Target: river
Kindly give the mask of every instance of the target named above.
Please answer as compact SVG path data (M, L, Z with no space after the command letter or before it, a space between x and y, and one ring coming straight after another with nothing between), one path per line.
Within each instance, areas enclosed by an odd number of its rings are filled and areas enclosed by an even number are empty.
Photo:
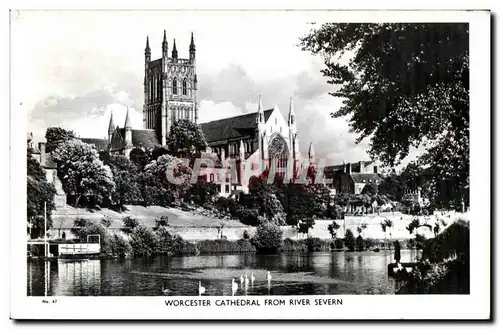
M66 296L156 296L163 295L162 290L168 289L166 294L176 296L197 296L199 281L206 289L205 295L213 296L232 295L232 277L239 284L240 276L255 277L254 284L240 286L235 295L319 295L342 294L395 294L395 282L388 278L387 265L393 260L393 252L389 251L367 252L329 252L307 253L204 255L195 256L102 260L29 260L27 274L27 295L32 296ZM416 251L402 250L402 262L415 261ZM272 278L269 285L267 279L267 271L270 271Z

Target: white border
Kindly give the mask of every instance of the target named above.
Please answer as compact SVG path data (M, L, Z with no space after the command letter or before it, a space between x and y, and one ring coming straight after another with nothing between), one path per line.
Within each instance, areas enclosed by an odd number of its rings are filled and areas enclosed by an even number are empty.
M270 307L250 308L225 307L203 308L165 308L162 297L57 297L58 304L42 304L42 298L26 296L25 221L18 219L26 218L25 165L25 145L26 117L15 96L17 91L12 90L10 163L11 167L11 183L10 187L11 205L10 237L11 243L11 317L18 319L70 319L90 318L97 319L252 319L357 319L488 319L490 314L490 192L488 188L490 179L490 12L442 12L354 11L332 12L307 11L293 13L301 16L305 20L311 20L315 17L331 17L332 21L356 22L363 21L387 21L426 22L459 21L470 22L471 112L471 294L466 296L374 296L370 295L356 296L337 296L343 298L343 307L301 307L300 311L293 307L274 308ZM79 8L114 8L90 0ZM195 7L188 3L178 3L177 8L204 8L199 4ZM229 8L212 3L205 8ZM147 2L140 4L140 8L154 8ZM257 7L251 5L246 8L262 8L262 4L257 1ZM65 8L64 4L59 3L51 8ZM307 4L309 8L326 8ZM37 8L36 2L28 8ZM11 76L12 81L21 77ZM217 14L213 11L206 14ZM289 299L294 297L279 297Z

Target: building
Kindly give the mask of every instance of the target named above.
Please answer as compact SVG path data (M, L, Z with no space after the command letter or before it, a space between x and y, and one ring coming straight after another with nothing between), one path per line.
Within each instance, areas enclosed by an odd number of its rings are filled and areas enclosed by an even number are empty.
M375 161L360 161L355 163L344 163L340 165L326 166L324 170L325 178L332 179L331 187L334 188L336 193L360 194L367 183L376 185L380 184L383 178L379 172L379 167Z
M259 95L257 110L252 113L204 123L200 125L208 143L208 147L203 157L207 159L216 159L211 169L207 168L205 172L207 180L221 184L221 195L228 195L236 191L246 191L250 176L262 174L266 169L276 172L284 178L291 177L305 166L299 150L299 137L296 120L293 98L290 98L288 113L286 119L276 106L265 109ZM177 120L183 119L198 123L198 118L196 60L196 49L192 33L188 58L179 58L175 40L170 54L166 33L164 30L161 58L152 60L148 36L145 51L143 125L142 129L133 129L128 110L123 127L115 125L112 112L109 121L107 138L79 138L84 142L94 145L98 151L107 151L128 156L133 148L151 149L160 145L165 146L170 128Z

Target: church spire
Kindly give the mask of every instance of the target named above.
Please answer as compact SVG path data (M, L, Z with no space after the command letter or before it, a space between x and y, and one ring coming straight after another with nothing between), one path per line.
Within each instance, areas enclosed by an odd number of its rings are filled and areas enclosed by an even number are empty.
M145 61L146 63L150 62L151 58L151 51L149 45L149 37L147 36L146 46L145 51Z
M309 160L313 161L315 157L315 153L314 149L313 144L311 141L309 148L308 154L309 158Z
M290 97L289 113L288 118L288 124L291 125L295 124L295 119L294 104L293 97Z
M113 118L113 111L111 111L110 122L109 121L108 133L110 134L115 130L115 126Z
M176 48L176 41L174 38L174 42L172 52L172 58L177 59L178 57L178 52Z
M166 34L166 30L164 30L163 40L162 45L162 51L165 55L167 53L168 49L168 44Z
M194 52L196 49L194 42L194 36L192 31L191 36L191 41L189 49L190 51Z
M127 105L127 110L126 115L124 128L126 129L130 129L132 128L130 120L129 111L129 109Z
M264 113L261 96L259 93L258 107L257 116L257 122L260 123L264 123Z

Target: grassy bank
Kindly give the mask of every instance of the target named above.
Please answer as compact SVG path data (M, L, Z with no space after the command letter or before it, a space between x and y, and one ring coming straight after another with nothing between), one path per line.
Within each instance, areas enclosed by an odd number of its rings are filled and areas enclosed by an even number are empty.
M247 240L242 239L237 241L219 240L205 240L197 242L195 246L200 253L251 253L256 251L255 246L251 242Z

